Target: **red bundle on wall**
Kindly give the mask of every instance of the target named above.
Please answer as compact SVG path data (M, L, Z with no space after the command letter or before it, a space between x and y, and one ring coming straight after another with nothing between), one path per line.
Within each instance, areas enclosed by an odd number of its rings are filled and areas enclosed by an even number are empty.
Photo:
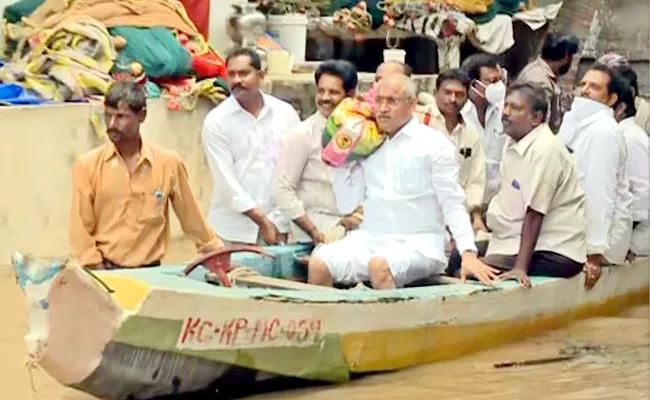
M197 28L199 32L203 35L206 40L208 39L209 27L210 5L210 0L180 0L187 12L190 18Z

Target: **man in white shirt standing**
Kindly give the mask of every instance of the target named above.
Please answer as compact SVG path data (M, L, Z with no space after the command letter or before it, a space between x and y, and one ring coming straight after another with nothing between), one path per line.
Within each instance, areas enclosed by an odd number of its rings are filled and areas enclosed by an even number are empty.
M650 184L650 140L645 130L638 125L635 119L636 112L635 103L635 93L634 84L624 88L620 103L616 110L615 115L623 134L627 147L627 172L630 183L630 190L633 199L631 211L633 227L630 251L632 257L636 255L645 256L649 255L650 239L649 208L650 198L649 194ZM632 82L636 84L636 74L630 69L633 78Z
M487 222L492 234L485 259L485 263L504 271L498 279L514 279L527 288L531 287L530 276L572 277L582 272L586 256L586 243L585 194L581 186L573 158L560 138L556 137L546 122L548 107L547 95L542 87L524 83L513 86L506 99L503 119L505 132L509 137L506 141L502 163L502 180L500 190L490 203L487 213Z
M502 117L506 91L506 86L504 80L504 71L500 66L496 57L488 54L478 54L468 58L462 67L467 73L472 81L469 91L470 101L466 102L461 112L465 120L474 127L477 132L483 136L487 165L487 180L486 191L483 202L486 206L498 191L500 182L500 167L503 149L506 137L503 131Z
M473 275L488 285L496 276L496 271L477 259L473 230L466 207L464 194L459 182L459 171L455 146L445 135L418 122L414 115L417 99L416 87L407 76L390 74L378 82L375 113L379 127L389 137L379 149L363 161L355 162L332 171L337 204L341 213L347 214L363 203L365 215L360 229L353 231L341 240L316 249L309 263L309 283L330 286L335 282L350 284L369 281L375 289L393 289L441 272L446 268L446 259L444 251L445 225L449 227L456 240L457 247L463 258L461 276Z
M281 139L300 122L298 114L289 104L260 91L260 84L264 78L259 55L253 50L242 48L234 51L227 59L228 81L232 94L206 116L202 133L203 146L213 178L213 192L208 215L208 220L217 233L226 241L233 243L262 244L274 245L285 241L289 228L289 222L277 208L272 199L272 175L278 159Z
M586 287L591 288L600 277L602 264L623 264L630 247L632 224L630 209L632 200L626 168L627 158L627 149L621 129L614 117L614 108L620 101L625 83L609 68L596 63L585 74L579 84L579 96L574 99L570 111L566 113L558 134L576 158L579 177L586 196L587 236L587 276Z
M322 137L329 116L339 103L348 96L354 96L358 81L357 68L346 60L330 60L322 63L315 72L315 81L317 88L316 100L317 112L302 122L283 139L281 152L274 178L274 198L283 214L293 221L292 230L297 242L318 244L326 241L326 233L340 223L347 229L355 227L361 222L351 216L347 217L342 216L337 209L330 168L322 160Z

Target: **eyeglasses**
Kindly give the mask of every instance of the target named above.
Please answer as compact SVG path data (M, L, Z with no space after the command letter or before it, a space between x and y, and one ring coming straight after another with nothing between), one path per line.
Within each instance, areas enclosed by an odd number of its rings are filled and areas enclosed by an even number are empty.
M385 104L391 107L396 106L403 102L410 100L412 98L406 97L384 97L378 96L376 99L376 104L379 106Z

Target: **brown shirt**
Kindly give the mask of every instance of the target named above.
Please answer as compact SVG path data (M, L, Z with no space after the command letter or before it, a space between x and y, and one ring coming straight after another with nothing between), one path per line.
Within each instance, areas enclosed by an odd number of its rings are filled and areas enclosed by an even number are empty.
M526 65L517 77L517 82L524 83L530 83L540 85L547 93L549 101L548 122L553 132L557 132L560 125L563 112L560 102L561 94L562 94L560 85L557 84L558 78L547 63L540 57Z
M168 206L170 202L181 224L182 229L195 243L200 251L208 251L221 244L215 233L208 227L188 181L188 174L181 158L178 154L143 140L140 159L135 170L130 174L124 161L111 142L83 154L73 166L73 180L74 188L71 215L71 241L73 250L82 265L100 264L105 260L124 267L136 267L159 262L165 254L170 235Z

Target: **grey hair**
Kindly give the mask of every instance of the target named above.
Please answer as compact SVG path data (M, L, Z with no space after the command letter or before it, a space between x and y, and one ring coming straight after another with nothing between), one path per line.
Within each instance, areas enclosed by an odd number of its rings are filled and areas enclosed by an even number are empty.
M144 88L133 80L121 80L111 84L105 96L104 107L119 108L119 103L124 102L133 113L138 113L146 109L146 96Z
M413 80L405 75L397 74L393 74L386 77L380 81L380 85L384 80L389 81L395 80L394 81L400 84L405 92L404 95L410 99L416 99L418 92L417 85L413 81Z

